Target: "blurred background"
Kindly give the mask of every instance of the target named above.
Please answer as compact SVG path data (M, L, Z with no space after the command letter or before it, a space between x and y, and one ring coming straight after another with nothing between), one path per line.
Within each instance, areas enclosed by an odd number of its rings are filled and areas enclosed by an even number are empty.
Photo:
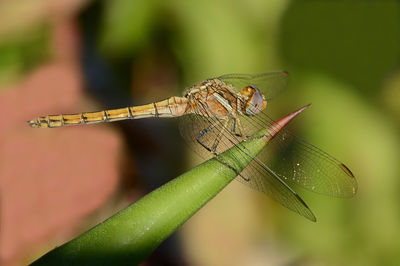
M343 161L353 171L359 182L359 192L353 199L337 199L299 191L316 215L319 222L313 223L277 204L260 193L251 190L237 182L233 182L181 227L179 231L162 244L143 265L400 265L400 170L398 166L400 155L400 4L396 1L303 1L275 0L195 1L125 0L103 1L79 0L16 0L0 2L0 163L0 264L5 265L23 265L29 263L55 247L75 237L200 162L187 148L179 134L175 119L150 119L48 130L32 130L25 121L40 115L98 110L146 103L181 94L184 89L204 79L230 73L255 73L285 69L291 73L291 81L287 90L269 104L271 116L278 118L308 103L313 105L289 126L292 131Z

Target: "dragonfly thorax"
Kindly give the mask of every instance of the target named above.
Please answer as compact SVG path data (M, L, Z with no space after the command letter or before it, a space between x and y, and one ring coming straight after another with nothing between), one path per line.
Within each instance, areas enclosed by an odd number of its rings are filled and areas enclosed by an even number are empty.
M265 98L265 97L256 86L252 85L243 88L241 92L240 90L240 95L244 98L245 102L246 103L242 106L243 110L242 110L246 115L251 116L255 115L261 112L266 108L267 102Z

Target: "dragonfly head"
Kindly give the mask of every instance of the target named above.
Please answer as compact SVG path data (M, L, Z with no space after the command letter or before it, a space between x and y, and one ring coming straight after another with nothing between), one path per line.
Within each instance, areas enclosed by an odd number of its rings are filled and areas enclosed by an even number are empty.
M267 102L264 95L261 92L256 86L252 85L251 85L242 89L240 93L242 97L246 100L244 106L242 107L245 114L250 116L255 115L261 112L266 108Z

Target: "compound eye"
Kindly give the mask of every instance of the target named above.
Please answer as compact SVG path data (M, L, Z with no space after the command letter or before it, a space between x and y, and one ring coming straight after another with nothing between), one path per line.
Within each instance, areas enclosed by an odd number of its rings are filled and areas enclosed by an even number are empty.
M246 114L249 115L255 115L259 113L265 108L266 104L265 99L263 95L257 87L253 85L248 86L251 87L253 89L253 93L252 94L249 98L246 104Z
M259 91L259 89L254 85L249 85L249 87L255 90Z

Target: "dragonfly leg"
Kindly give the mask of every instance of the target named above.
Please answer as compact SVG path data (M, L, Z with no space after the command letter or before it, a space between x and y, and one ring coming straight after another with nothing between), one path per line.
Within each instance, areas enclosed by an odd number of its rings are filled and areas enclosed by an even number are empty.
M244 180L248 182L250 179L244 177L239 171L219 157L217 152L217 148L222 138L224 130L227 130L226 127L228 125L229 119L224 119L221 130L220 129L216 137L212 146L213 147L209 147L204 143L203 143L201 139L207 134L213 131L221 121L218 121L213 124L209 127L200 131L196 138L197 142L210 152L212 152L217 160L235 172L237 176L240 176Z
M222 129L218 132L216 137L214 141L212 146L210 147L203 143L202 138L207 134L211 132L217 127L218 123L222 123L219 121L218 121L212 124L211 126L200 131L196 138L197 142L201 145L207 150L215 155L217 155L217 154L216 150L220 141L222 137L223 131L227 124L229 120L227 118L225 121L225 118L222 127Z
M217 153L216 151L220 141L222 137L223 131L224 130L225 130L227 125L229 121L229 119L225 119L225 121L223 123L222 129L219 131L217 136L214 141L212 148L212 152L216 155Z
M241 122L239 118L238 117L234 117L233 119L232 128L232 133L239 137L242 137L243 135L243 125L242 127Z
M243 131L244 133L243 127L239 118L238 117L234 117L232 125L232 133L238 137L243 137ZM237 173L244 181L249 182L250 180L250 179L243 176L242 174L238 173ZM246 137L247 139L247 136Z
M204 136L210 132L215 128L216 124L212 124L211 126L200 131L196 138L197 142L201 145L207 150L210 152L212 152L212 149L202 142L201 140Z
M247 178L240 174L240 176L244 181L249 182L250 180L250 178Z

